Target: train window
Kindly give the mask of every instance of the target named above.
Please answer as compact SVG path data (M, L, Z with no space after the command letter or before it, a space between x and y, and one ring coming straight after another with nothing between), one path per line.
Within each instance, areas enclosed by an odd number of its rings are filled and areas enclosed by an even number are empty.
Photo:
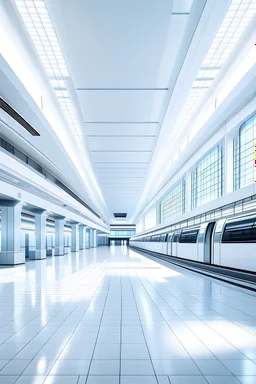
M168 237L167 241L170 242L172 241L173 234L169 234Z
M230 243L232 242L237 243L256 242L256 222L255 224L256 219L254 218L252 219L248 219L231 223L227 223L225 227L222 239L223 244L224 243Z
M175 242L179 242L180 233L175 233L173 236L173 240L171 241Z
M182 232L179 241L181 243L195 243L197 242L197 238L199 230L190 230L192 231L188 231Z
M164 242L166 241L166 234L164 234L163 236L162 234L162 238L161 241Z

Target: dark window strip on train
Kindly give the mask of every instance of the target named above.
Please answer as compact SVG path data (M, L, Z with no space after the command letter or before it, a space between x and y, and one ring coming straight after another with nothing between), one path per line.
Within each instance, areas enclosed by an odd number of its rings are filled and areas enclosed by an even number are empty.
M256 217L251 217L253 218L244 219L228 222L225 226L221 240L222 243L256 243ZM190 230L182 230L184 231L168 234L163 234L145 237L134 239L131 241L148 242L156 242L189 243L197 243L199 229L192 229Z
M227 223L225 227L222 239L222 243L245 243L256 242L256 216L255 218L251 218L237 221L233 222Z
M197 242L198 230L191 230L193 231L188 231L182 232L179 241L181 243L195 243Z

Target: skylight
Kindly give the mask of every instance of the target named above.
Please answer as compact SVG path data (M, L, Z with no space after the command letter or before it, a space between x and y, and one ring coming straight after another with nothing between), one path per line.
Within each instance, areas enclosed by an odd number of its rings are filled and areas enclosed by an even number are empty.
M70 74L67 67L61 48L44 1L42 0L15 0L17 7L42 63L43 66L48 76L68 125L81 151L84 151L83 134L81 129L77 112L75 107L71 99L69 91L67 88L65 80L70 78Z
M175 124L173 131L172 139L173 141L179 131L188 121L196 110L204 94L209 88L230 55L245 29L256 13L256 0L232 0L227 12L210 47L188 95L187 99Z

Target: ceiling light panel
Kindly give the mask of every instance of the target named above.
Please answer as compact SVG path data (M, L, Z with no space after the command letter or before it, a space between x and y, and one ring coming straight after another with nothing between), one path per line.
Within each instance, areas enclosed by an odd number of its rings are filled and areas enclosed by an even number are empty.
M61 108L70 129L81 151L84 151L84 147L83 132L82 132L76 108L71 99L65 80L69 79L70 75L54 28L51 21L45 2L42 0L15 0L18 9L23 21L35 47L43 66L50 80L51 85L59 102Z
M227 12L210 47L189 93L187 99L173 128L172 141L173 142L179 131L188 121L196 110L203 96L210 86L227 60L244 31L256 13L256 0L233 0Z
M25 25L37 51L47 73L50 77L67 76L69 77L69 73L54 29L44 1L38 0L31 1L27 0L16 0L16 4Z

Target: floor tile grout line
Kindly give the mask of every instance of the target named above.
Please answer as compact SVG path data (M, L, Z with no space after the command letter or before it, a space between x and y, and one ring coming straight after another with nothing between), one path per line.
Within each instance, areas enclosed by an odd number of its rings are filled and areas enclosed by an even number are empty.
M42 329L46 327L48 323L35 335L34 336L28 343L27 343L14 355L12 359L9 359L8 363L3 367L1 368L0 372L2 371L4 367L10 363L11 361L15 360L15 356L21 352L36 336L40 333ZM20 359L23 360L30 360L30 363L29 361L28 366L33 359ZM19 377L20 377L27 367L27 365L19 376L18 374ZM42 349L45 344L47 344L48 341L47 341L38 352ZM56 329L57 331L62 324ZM53 318L58 315L58 313L53 317ZM68 305L66 304L64 307L65 307ZM27 325L30 323L25 324ZM16 382L19 378L18 379L14 382ZM30 320L33 321L33 320L34 319ZM51 318L50 322L52 320Z
M109 278L108 289L106 293L106 295L104 305L102 311L101 317L99 325L99 329L96 338L95 343L92 354L90 361L89 368L88 366L88 371L86 379L85 384L87 384L88 378L90 374L91 367L97 343L98 338L99 336L102 320L104 313L109 292L111 282L111 278ZM106 277L106 273L107 272L103 271L103 276Z
M69 314L67 317L68 318L77 308L80 305L82 298L81 299L75 307ZM35 357L49 341L53 335L50 338L34 356ZM58 356L60 356L65 347L70 339L71 338L69 338L67 342L66 342ZM51 370L55 364L58 359L58 358L56 359L52 359L55 360L55 361L52 366L49 372L51 371ZM26 367L19 376L17 380L15 382L20 378L27 367L26 365ZM67 319L65 319L56 330L57 331L62 325L65 321ZM46 376L46 377L42 384L43 384L49 375L49 373ZM78 325L77 326L74 331L70 337L73 337L72 336L76 329L77 329ZM15 359L14 358L20 351L11 359L11 361ZM29 364L27 365L29 365L34 358L31 358ZM86 313L88 308L87 308L84 314ZM67 303L65 307L68 305ZM79 325L81 321L82 320L80 320ZM98 269L96 268L95 268L96 270ZM58 315L57 313L56 317ZM55 317L54 315L53 319ZM60 310L59 312L61 312Z
M120 273L120 281L121 299L121 314L120 331L120 354L119 371L119 384L121 384L121 373L122 355L122 331L123 323L122 325L123 319L123 298L122 279L122 273Z
M204 344L202 337L200 340L200 335L197 328L189 328L189 315L194 316L195 320L198 318L198 322L204 324L209 331L214 332L219 335L219 337L223 339L222 333L224 330L224 328L212 328L211 325L215 322L211 323L211 315L214 316L214 312L218 313L220 312L216 312L215 307L207 309L203 306L209 306L209 301L212 297L213 302L219 303L217 308L221 308L221 312L225 311L226 301L230 296L230 291L226 292L225 288L219 292L219 287L215 290L210 293L207 287L202 287L198 286L194 294L190 294L188 285L182 279L181 283L174 285L174 293L172 290L172 283L175 279L172 280L168 279L168 285L163 284L160 280L156 279L152 280L147 277L147 271L138 271L135 266L132 271L136 270L138 276L134 280L134 275L130 273L130 285L136 293L137 312L136 312L143 321L143 324L140 328L146 331L147 315L144 319L145 314L148 312L145 308L143 313L142 300L146 299L148 303L150 313L152 309L152 319L153 321L152 326L156 327L157 330L157 325L163 325L161 318L166 322L173 333L182 345L183 344L182 340L186 343L183 345L187 345L186 341L178 331L176 333L176 327L172 328L172 319L174 322L174 317L172 318L172 312L176 317L177 321L182 323L191 333L191 337L195 336L197 340ZM72 330L78 326L77 320L85 319L85 315L80 315L83 305L85 305L87 309L84 313L86 313L88 309L89 303L92 305L92 294L97 294L97 292L100 292L99 298L106 295L106 284L99 283L96 288L92 289L86 284L79 285L77 294L75 293L75 289L71 287L71 291L68 295L69 283L61 286L57 285L56 284L58 292L56 298L57 296L57 303L62 298L68 302L68 307L68 311L65 310L66 304L60 308L55 305L51 306L49 302L49 295L53 294L55 288L48 289L48 297L45 302L44 309L42 313L48 317L47 311L49 312L51 317L53 312L58 311L46 324L46 325L39 329L39 335L51 322L55 323L52 319L60 317L60 321L56 322L59 327L55 328L57 329L65 325ZM121 285L123 280L124 286L124 291L121 295L121 309L123 308L123 304L127 297L132 304L130 297L130 290L126 283L126 279L128 277L128 267L124 270L120 270L114 271L113 276L113 282L110 283L110 288L111 292L108 296L107 303L107 307L103 315L103 320L105 314L107 318L111 313L111 304L119 297ZM29 308L28 293L25 288L23 294L18 295L18 300L23 296L24 300L24 304L26 307L26 311L22 313L28 316L23 317L28 317L30 323L26 323L22 328L26 327L28 324L32 323L36 318L40 319L40 314L39 310L40 306L37 304L35 309ZM132 313L136 314L135 313L136 309L131 307L131 317L129 317L127 309L129 310L129 305L124 307L126 312L125 316L126 326L137 326L136 322L138 321L136 317L133 317ZM239 310L239 309L236 309L234 300L231 299L234 306L234 308L227 308L227 314L231 319L226 319L235 326L240 326L233 322L232 317L235 318L236 314ZM248 324L248 326L252 325L249 320L253 316L250 314L248 314L248 319L246 312L242 312L242 314L245 314L245 319L243 323L243 319L239 320L240 324ZM172 310L172 302L168 298L168 294L169 292L177 304L176 309ZM101 328L99 325L99 332L100 330L104 332L102 328L103 325L111 325L111 319L108 321L106 317L106 324L101 324ZM240 342L237 343L235 337L234 340L236 346L233 347L239 351ZM33 345L32 340L37 337L38 333L37 331L32 338L28 343L32 343L31 348ZM249 358L245 355L244 357L247 361L251 360L255 364L256 360L253 360L253 357ZM97 310L100 309L97 305L100 304L101 300L97 301L96 299L97 304L95 309L97 314ZM40 324L36 320L34 329L37 330ZM189 297L193 300L192 307L191 305L187 306L189 303ZM37 284L34 290L41 289L40 284ZM240 356L234 355L235 359L242 359L241 354ZM161 317L158 316L156 310L154 310L153 305L156 307ZM81 272L82 276L86 276L84 268ZM210 341L207 331L206 332L206 340ZM171 381L171 377L168 374L167 378L169 383ZM69 303L74 302L73 304L79 303L77 304L74 309L74 305L69 305ZM26 355L32 355L28 348ZM67 343L71 341L73 333L68 340L67 338ZM228 333L228 337L232 340L232 334ZM35 314L34 312L38 313L36 317L29 316ZM184 309L180 308L178 302L180 302ZM81 375L76 375L78 382ZM148 301L147 296L150 298L153 304ZM203 309L199 308L196 303L200 304ZM50 339L53 340L54 334L51 334ZM17 330L13 335L17 334L21 330ZM121 337L120 338L120 351L122 341ZM111 276L112 272L108 270L108 274ZM7 313L10 313L8 305L7 307ZM120 330L122 326L123 321L121 321L120 324ZM107 261L111 264L111 257ZM118 310L114 305L113 310ZM217 357L216 361L222 362ZM71 315L75 311L77 315ZM219 315L225 319L225 315ZM64 312L62 317L60 315L61 312ZM123 332L120 331L120 336L122 336ZM233 345L228 341L226 342L230 345ZM5 302L3 302L3 307L5 307ZM171 312L167 311L170 307ZM120 276L126 276L124 277L120 279ZM115 295L115 289L118 292ZM87 299L85 299L85 290ZM63 329L65 335L65 326ZM90 377L88 374L86 380ZM90 301L88 301L88 297L90 297ZM242 309L240 305L240 311L240 313ZM86 317L90 319L90 315ZM84 322L84 326L86 326L86 322ZM10 348L10 352L12 352L12 348ZM212 357L216 357L214 353ZM201 337L205 336L202 333ZM23 348L20 351L27 345L27 342ZM211 348L211 343L208 343ZM230 376L233 376L232 371ZM105 267L106 270L110 268ZM238 294L237 298L241 296ZM207 314L209 310L209 317ZM22 314L20 317L22 321ZM250 332L247 334L251 336ZM129 339L127 339L128 344L129 343ZM145 347L147 344L147 339L146 341ZM140 288L141 285L144 288ZM83 296L81 295L83 290ZM67 316L66 312L69 312ZM157 323L158 320L161 323ZM49 334L46 332L46 336ZM26 334L29 330L24 333ZM15 359L12 358L10 361ZM226 366L224 367L229 370ZM207 346L205 347L209 350ZM33 348L31 351L35 350ZM98 374L95 372L96 376ZM119 381L121 379L119 376ZM192 331L195 330L195 333ZM196 311L194 314L194 310ZM98 318L96 314L97 320ZM43 339L45 338L43 335ZM250 340L248 337L248 341ZM213 345L214 351L215 349ZM31 358L27 359L30 360ZM96 347L96 341L95 344ZM242 349L242 343L241 346Z
M186 348L176 335L172 330L167 321L165 320L167 323L167 324L171 331L180 343L182 344L183 348L184 348L199 370L201 373L203 377L204 375L199 367L196 363L195 360L190 354L187 350ZM231 375L229 376L235 376L222 362L207 346L203 341L199 339L202 343L216 358L216 360L220 362L223 366L225 368L229 371ZM198 340L198 336L188 327L187 326L179 316L177 315L183 323L195 336ZM167 301L161 296L162 300L171 308ZM148 280L148 284L150 284L154 290L155 290L151 283ZM162 314L163 318L165 317Z
M28 364L19 376L15 382L16 383L22 375L25 370L34 358L29 360L31 361ZM76 309L80 304L80 301L79 301L75 308L71 311L67 317L68 318ZM50 339L48 339L48 340L37 353L34 357L40 352L43 347L47 344ZM58 359L54 359L54 362L49 372L50 372L53 367ZM65 319L56 330L57 331L62 325L65 321L67 319ZM58 356L60 356L60 355L68 342L67 340L67 342L63 347L63 348ZM46 376L42 384L43 384L49 375L49 373L44 376ZM65 304L67 305L63 307L65 307L69 304ZM57 316L59 313L57 315L53 317L53 318ZM20 352L19 350L18 354ZM14 358L16 356L15 354ZM14 360L14 359L15 358L11 359ZM85 312L86 313L87 309ZM50 337L51 338L53 335ZM61 312L60 310L59 312ZM81 299L82 301L82 298Z
M223 336L217 331L208 325L203 318L199 318L199 322L200 321L206 325L207 327L218 335L224 340L226 341L236 349L242 354L243 354L236 346ZM223 315L221 314L220 314L221 316L229 322L230 322L234 323ZM251 360L253 361L254 360L250 358L245 355L246 359ZM167 303L165 299L163 299L166 303L169 307L168 301ZM198 339L198 336L189 328L195 335ZM166 288L164 287L165 290L167 290L167 292L171 292ZM199 340L204 344L204 343L200 338ZM219 360L217 356L215 357ZM177 316L179 317L178 313ZM200 300L199 303L201 303ZM198 317L197 314L196 317ZM152 288L154 289L153 286ZM184 290L183 292L185 293ZM180 301L179 298L178 300ZM180 319L183 321L181 318ZM185 323L184 324L187 326ZM206 347L209 349L207 346Z
M143 287L150 299L154 304L154 305L160 313L164 320L167 324L168 328L170 329L172 333L175 337L179 343L181 343L183 347L190 357L191 360L193 360L190 354L180 341L173 331L171 329L168 323L165 318L162 314L161 312L152 298L149 294L142 281L141 282L141 278L138 276L137 276ZM202 377L203 375L200 369L198 368L200 367L197 367L201 373ZM163 297L160 294L161 298ZM148 282L148 278L146 278L147 280ZM150 282L149 284L151 285ZM153 286L152 288L154 289Z
M218 335L224 340L226 341L236 349L242 354L244 354L236 347L220 334L208 325L204 320L204 319L199 318L199 321L203 322L207 327ZM192 329L190 329L178 314L176 314L181 320L188 329L198 338L198 337L194 332ZM168 302L161 296L162 300L167 304L167 306L171 308ZM198 339L207 347L205 348L209 349L201 339ZM155 290L151 283L149 281L148 284L150 284L154 290ZM167 290L167 292L171 292L166 288L164 287L165 290ZM245 355L246 359L252 360ZM212 351L211 353L215 356L215 355ZM186 305L181 302L181 304ZM219 360L217 356L215 357ZM159 293L156 290L157 294ZM179 299L176 300L180 301ZM187 308L189 309L188 306Z
M133 287L131 280L130 274L128 271L128 274L132 291L133 293L134 300L137 310L141 326L143 335L148 352L150 359L151 365L154 372L155 377L157 384L159 384L159 382L156 373L155 368L153 364L150 352L148 346L144 331L141 320L140 314L139 312L137 303L136 298ZM133 273L136 273L134 270Z
M238 292L242 295L244 296L248 296L249 295L255 297L255 296L256 295L251 292L245 292L245 289L241 288L241 287L236 287L228 285L228 283L224 283L221 281L219 281L218 284L220 286L220 290L222 288L226 290L230 290ZM156 257L146 254L142 253L144 257L152 261L157 262L156 259L158 260L159 264L169 269L172 267L174 269L174 265L167 262L161 259L157 259ZM231 305L226 303L226 306L236 310L236 311L240 312L245 315L253 317L255 319L256 317L254 317L246 313L241 311L241 310L236 308ZM179 271L180 269L183 273L187 272L181 267L175 265L175 268L176 266ZM195 273L199 280L203 278L204 280L208 276L202 277ZM214 282L212 283L216 283L216 281L212 281L211 277L209 275L208 280ZM221 304L223 303L217 299L214 299ZM226 317L221 314L221 313L218 312L221 316ZM188 276L191 273L187 273ZM240 288L239 291L238 290L238 288ZM163 264L161 262L162 260ZM184 276L186 276L185 273ZM191 296L191 297L195 298L192 296ZM242 290L241 292L240 289Z
M66 308L68 304L64 304L66 305L63 305L59 312L52 317L45 325L45 326L40 329L30 340L26 343L18 353L28 344L51 322L55 317L59 315L60 312ZM11 336L0 345L2 345L3 344L13 336L21 330L27 326L38 317L38 315L34 317L27 323ZM55 284L61 280L58 280L54 282ZM15 356L13 356L12 360ZM22 316L21 314L20 318ZM66 320L62 321L65 322L65 321ZM61 323L60 327L62 325ZM52 336L49 338L50 339ZM45 307L44 309L46 309ZM26 313L25 311L24 313Z
M37 318L38 316L38 315L34 317L31 320L23 326L14 333L15 334L21 330L31 322ZM29 311L26 311L24 312L19 316L10 322L14 322L15 319L19 320L18 319L23 315ZM56 280L52 283L55 285L61 281L63 280L59 279L57 280ZM6 324L2 327L0 327L0 331L1 333L1 329L8 325L8 323ZM63 279L71 275L73 275L74 274L71 274L64 276ZM61 310L65 308L66 306L65 304ZM74 273L81 272L81 269L80 271L77 271ZM46 327L47 325L52 319L45 325ZM53 316L53 319L55 316L57 315ZM7 341L9 339L8 337ZM12 337L11 335L10 338ZM30 340L31 341L33 338ZM3 344L2 342L1 344Z
M99 271L101 276L103 276L103 278L95 290L95 291L91 298L90 303L91 304L92 301L97 293L98 290L100 286L104 280L105 273L101 267L99 266L95 268L95 269ZM81 319L74 331L69 339L70 340L72 336L78 327L82 320L83 319ZM91 305L89 305L86 310L84 314L86 313L89 307ZM86 376L90 375L89 374L89 369L88 367L88 371ZM63 352L64 347L61 352L58 356ZM95 342L95 346L96 346L96 340ZM68 342L64 345L66 346ZM99 325L99 329L100 331L100 327ZM55 361L56 362L58 359L55 360ZM49 375L48 373L47 378ZM43 384L45 382L41 383ZM82 297L81 300L83 299ZM91 358L90 361L92 358L91 356ZM95 347L93 348L95 349ZM87 283L88 285L88 282ZM79 304L80 306L80 303ZM87 382L87 379L86 380Z
M207 346L202 340L198 338L198 337L194 332L193 330L188 327L180 317L178 314L177 315L186 327L194 334L196 338L200 340L210 352L215 356L217 361L221 363L225 369L226 369L230 372L230 376L234 376L236 377L224 364ZM201 321L214 332L216 332L221 338L225 340L236 349L241 353L243 353L238 349L231 343L220 334L210 327L209 327L207 323L205 323L203 319L200 319L200 322ZM161 296L162 300L167 304L167 306L171 308L168 302ZM191 357L191 358L194 362L200 371L201 373L201 371L195 361L194 361L195 359ZM149 280L148 283L148 284L152 286L152 289L156 291L158 293L150 282ZM253 360L247 357L247 359L252 361L254 364ZM169 292L171 292L165 288L165 287L163 288ZM169 329L170 327L168 323ZM182 341L181 344L183 345ZM161 285L163 284L161 283L160 283ZM178 301L180 301L179 298ZM175 336L177 337L176 334Z

